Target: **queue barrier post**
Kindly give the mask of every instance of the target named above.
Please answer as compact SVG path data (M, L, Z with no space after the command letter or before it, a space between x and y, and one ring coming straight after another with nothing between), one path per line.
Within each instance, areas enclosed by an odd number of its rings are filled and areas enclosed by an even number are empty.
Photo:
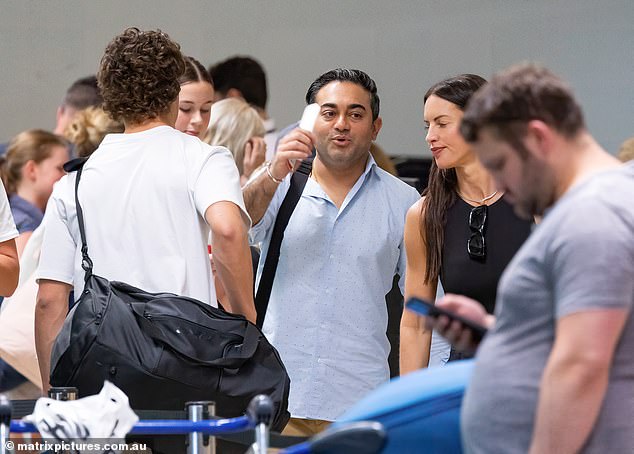
M256 454L266 454L269 446L269 428L272 421L274 409L273 403L270 397L265 395L258 395L252 399L247 409L247 415L252 423L255 424L255 441L252 447Z
M216 443L215 438L200 432L192 432L188 435L187 454L216 454ZM195 422L206 420L208 420L215 415L215 403L211 401L186 402L186 410L190 421Z
M9 438L12 412L12 408L10 400L4 395L0 393L0 454L8 454L7 442Z

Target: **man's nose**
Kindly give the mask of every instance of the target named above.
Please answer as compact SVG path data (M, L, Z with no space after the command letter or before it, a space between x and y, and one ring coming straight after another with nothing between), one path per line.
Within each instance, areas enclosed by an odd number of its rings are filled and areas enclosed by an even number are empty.
M349 129L349 124L347 116L344 114L342 114L338 116L334 125L335 129L344 131Z

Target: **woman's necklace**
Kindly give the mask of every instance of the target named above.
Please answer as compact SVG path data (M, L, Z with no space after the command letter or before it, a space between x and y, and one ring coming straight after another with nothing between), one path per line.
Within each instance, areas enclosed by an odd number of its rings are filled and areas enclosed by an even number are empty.
M491 199L497 195L499 191L497 189L496 191L480 200L474 200L467 197L463 195L460 191L456 191L458 195L466 201L481 205L485 202Z

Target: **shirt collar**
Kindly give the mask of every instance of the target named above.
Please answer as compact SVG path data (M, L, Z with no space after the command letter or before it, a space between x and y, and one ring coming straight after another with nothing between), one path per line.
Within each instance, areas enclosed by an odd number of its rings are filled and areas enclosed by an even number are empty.
M368 153L368 157L365 168L363 172L353 186L350 192L352 195L357 192L358 188L365 183L365 182L369 177L371 173L375 173L377 165L371 153ZM305 195L322 197L323 198L327 198L326 194L318 183L311 178L309 178L303 193Z

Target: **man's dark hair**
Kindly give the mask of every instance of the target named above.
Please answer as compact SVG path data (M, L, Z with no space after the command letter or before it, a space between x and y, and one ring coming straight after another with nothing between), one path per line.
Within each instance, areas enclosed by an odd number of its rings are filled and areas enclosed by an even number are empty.
M63 106L67 106L77 110L82 110L89 107L97 107L101 105L102 99L97 83L97 79L95 75L91 75L77 80L68 88L63 100Z
M211 76L215 90L220 93L225 97L228 91L233 88L239 91L246 102L254 106L263 110L266 108L268 94L267 93L267 87L266 76L263 67L257 61L252 58L244 56L234 56L209 67L209 73Z
M180 89L179 79L185 70L185 61L178 44L171 40L168 35L160 31L141 31L136 28L128 28L109 43L102 58L97 78L103 99L103 109L110 114L113 119L131 123L136 123L162 115L168 112L172 103L177 99Z
M532 120L541 120L567 138L572 138L585 128L583 114L569 86L547 69L541 66L529 63L514 66L496 75L469 100L462 120L460 131L467 142L477 142L480 131L486 127L492 127L494 133L522 154L526 153L522 140L525 134L527 123Z
M380 102L375 82L363 71L355 69L347 69L337 68L323 74L314 81L310 86L306 94L306 103L310 104L315 102L315 98L320 89L328 84L335 81L346 82L350 82L359 85L370 93L370 104L372 112L372 117L373 121L378 118L380 109Z

